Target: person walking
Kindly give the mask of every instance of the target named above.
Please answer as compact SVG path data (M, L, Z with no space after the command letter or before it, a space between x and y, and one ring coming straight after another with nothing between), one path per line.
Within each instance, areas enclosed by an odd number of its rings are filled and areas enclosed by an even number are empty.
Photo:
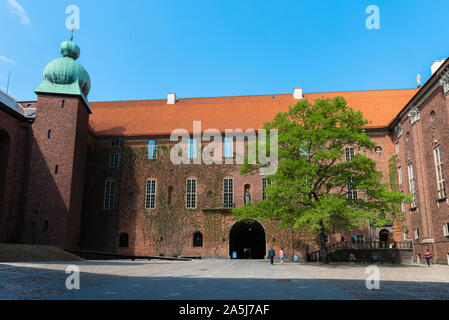
M427 249L425 253L425 258L427 262L428 266L429 268L430 266L430 261L432 257L431 252L430 254L429 249Z
M284 252L283 248L281 248L279 254L280 254L280 258L281 264L284 264L284 260L285 256L284 257Z
M271 246L268 253L268 255L270 260L270 264L273 265L274 258L275 256L275 252L273 248Z

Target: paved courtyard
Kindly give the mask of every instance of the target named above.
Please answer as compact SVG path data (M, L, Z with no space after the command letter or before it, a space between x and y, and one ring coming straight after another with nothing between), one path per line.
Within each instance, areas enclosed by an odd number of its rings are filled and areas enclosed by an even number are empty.
M370 300L399 299L403 300L414 299L449 299L449 266L435 265L431 267L411 265L380 265L380 290L368 290L365 285L366 277L366 266L342 264L326 266L314 264L296 263L276 264L272 266L266 261L246 260L199 260L186 262L156 261L95 261L73 262L80 270L80 290L68 290L65 284L68 276L65 272L68 263L0 263L0 299L104 299L108 300L137 299L162 300L290 300L340 299L351 300L357 299Z

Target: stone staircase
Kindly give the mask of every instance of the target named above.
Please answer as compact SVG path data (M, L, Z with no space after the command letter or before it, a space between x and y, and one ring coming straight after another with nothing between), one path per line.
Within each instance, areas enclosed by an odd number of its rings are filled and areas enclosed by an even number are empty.
M0 262L22 262L45 261L80 261L85 260L78 256L68 252L56 247L39 245L6 244L0 243Z

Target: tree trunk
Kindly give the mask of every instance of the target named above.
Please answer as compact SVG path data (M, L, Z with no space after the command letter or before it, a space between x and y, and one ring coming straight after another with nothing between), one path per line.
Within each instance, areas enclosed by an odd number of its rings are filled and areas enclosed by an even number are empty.
M327 247L325 240L326 234L325 236L324 226L323 222L320 222L321 227L320 230L319 234L320 246L320 256L324 264L328 264L329 262L328 252Z

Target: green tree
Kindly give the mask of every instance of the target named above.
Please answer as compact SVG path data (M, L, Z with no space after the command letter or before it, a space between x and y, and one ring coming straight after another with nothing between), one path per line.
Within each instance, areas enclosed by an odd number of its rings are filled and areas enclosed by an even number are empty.
M266 188L267 199L261 202L254 203L232 210L239 221L255 218L263 220L278 220L281 227L292 227L297 230L304 230L316 235L320 246L320 252L324 262L328 262L327 248L325 242L325 235L333 230L343 231L352 229L357 226L366 225L369 219L378 226L393 223L389 213L397 209L397 204L410 199L401 193L391 191L389 184L382 184L382 173L376 170L376 162L364 155L366 151L371 151L376 147L362 128L368 124L361 112L351 109L342 97L331 99L318 99L313 104L305 100L299 102L287 112L277 114L274 120L264 125L268 135L271 129L277 129L279 133L279 162L277 172L269 178L273 183ZM246 163L241 167L241 174L255 173L259 166ZM349 162L345 158L348 146L354 148L354 155ZM351 190L358 190L358 197L355 199ZM270 138L266 143L269 151Z

